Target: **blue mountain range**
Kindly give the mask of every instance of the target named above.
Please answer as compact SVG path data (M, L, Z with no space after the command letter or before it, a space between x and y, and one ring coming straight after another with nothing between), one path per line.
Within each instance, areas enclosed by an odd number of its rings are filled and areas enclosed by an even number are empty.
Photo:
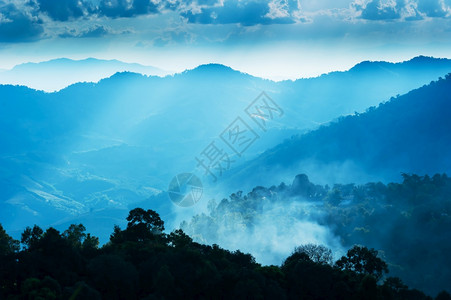
M345 72L335 72L315 78L276 82L251 76L222 65L205 65L171 76L159 77L127 72L118 73L97 83L76 83L58 92L48 93L21 86L0 85L0 100L0 219L7 231L18 234L29 223L64 227L69 223L82 222L105 243L114 223L122 224L129 209L138 205L158 210L166 220L174 221L177 210L164 193L172 177L178 173L191 171L197 167L196 157L213 141L220 142L219 136L237 117L241 117L260 137L241 157L233 156L234 164L211 189L212 193L234 191L238 182L244 187L272 183L301 172L299 168L293 168L299 162L317 160L326 172L334 173L343 161L358 164L365 176L383 178L399 171L446 171L446 125L448 79L442 80L398 98L365 113L367 109L443 77L451 71L451 60L418 57L402 63L364 62ZM245 110L263 91L284 111L283 117L266 122L266 132L246 117ZM327 127L320 127L345 115L353 115ZM205 188L205 199L212 196ZM434 145L428 153L426 143ZM425 161L423 154L434 156ZM199 209L206 205L204 201L198 204ZM389 155L400 152L398 156Z

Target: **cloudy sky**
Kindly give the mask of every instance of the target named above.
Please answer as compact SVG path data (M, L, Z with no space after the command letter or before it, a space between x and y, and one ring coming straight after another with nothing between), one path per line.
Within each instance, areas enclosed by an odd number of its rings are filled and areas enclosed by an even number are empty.
M0 0L0 68L7 69L19 63L31 61L37 62L62 57L77 59L92 57L142 63L173 71L179 71L202 63L215 62L222 63L252 74L274 79L312 76L333 70L343 70L362 60L378 60L401 61L421 54L439 57L451 57L451 0L236 0Z

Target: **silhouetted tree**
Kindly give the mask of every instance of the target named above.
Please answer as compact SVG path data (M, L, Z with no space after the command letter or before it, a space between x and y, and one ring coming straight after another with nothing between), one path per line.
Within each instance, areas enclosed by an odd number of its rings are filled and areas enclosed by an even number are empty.
M163 237L164 226L164 222L160 219L159 214L152 210L145 210L141 208L135 208L129 212L127 219L128 222L126 230L122 234L122 238L132 241L137 241L154 240L157 238ZM116 227L113 235L120 236L117 231Z
M10 255L15 253L20 250L20 246L19 241L15 240L10 236L8 235L0 223L0 257Z
M383 286L388 288L394 292L394 293L398 294L403 291L407 289L408 287L404 284L400 278L396 277L389 277L384 280Z
M82 224L74 225L76 224L71 224L68 229L64 231L62 236L66 239L67 239L70 244L72 247L81 248L83 242L86 237L86 232L85 234L86 229Z
M305 253L312 261L316 263L329 264L331 265L333 262L333 258L332 251L328 248L322 245L310 244L305 244L307 245L302 245L295 248L294 252L301 253Z
M357 299L430 300L425 294L417 290L410 290L397 278L387 278L382 286L376 282L387 269L386 264L377 257L377 251L358 246L354 247L336 263L336 269L330 265L332 254L326 247L310 244L297 247L281 266L260 266L252 255L241 252L222 249L217 245L203 245L195 242L181 230L175 230L168 235L163 234L164 223L155 212L135 208L129 215L127 228L123 231L116 225L110 242L98 249L99 239L85 232L83 224L71 225L62 234L54 228L49 228L44 232L39 227L27 228L22 236L24 249L20 250L17 243L0 227L0 299L94 299L227 299L231 298L248 299ZM444 292L436 297L440 300L449 300L449 294ZM268 194L259 188L253 192L260 195Z
M10 236L9 236L0 223L0 299L5 298L9 294L13 292L17 287L17 282L16 282L18 274L18 265L16 259L20 246L19 241L15 240Z
M39 226L35 225L34 224L33 228L27 227L24 231L21 236L21 242L25 247L29 249L33 247L42 237L44 232Z
M354 247L347 251L347 254L341 258L336 262L336 266L341 269L355 272L358 274L365 274L369 275L374 276L376 280L380 280L384 273L388 273L388 266L384 261L377 257L378 252L376 250L367 248L362 246L355 245Z
M436 297L435 300L451 300L451 296L448 292L444 291L440 292Z
M169 244L175 247L184 247L191 244L193 240L192 239L192 238L187 235L181 229L177 229L175 230L169 234L168 238Z
M164 231L164 223L161 219L158 213L152 210L145 210L141 208L135 208L130 211L128 217L125 219L128 221L127 228L132 228L138 226L144 225L147 230L153 233L160 233Z

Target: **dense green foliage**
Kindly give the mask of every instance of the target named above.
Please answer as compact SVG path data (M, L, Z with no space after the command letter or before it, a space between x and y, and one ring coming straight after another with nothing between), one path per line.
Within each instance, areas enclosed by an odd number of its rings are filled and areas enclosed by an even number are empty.
M1 254L0 298L15 299L170 299L174 298L195 299L275 299L431 299L418 290L408 289L399 278L388 278L382 282L377 279L388 270L385 263L378 256L377 251L360 246L355 246L335 264L330 263L331 251L322 246L306 245L297 248L281 266L260 266L251 255L238 251L231 252L220 248L216 245L210 246L198 244L179 229L165 235L163 222L155 211L137 208L129 212L127 229L115 228L109 243L99 248L97 239L86 233L83 225L71 225L63 234L51 227L44 231L36 226L26 229L22 235L23 249L19 250L19 242L14 240L0 227ZM451 299L450 294L443 292L435 299Z
M331 187L312 184L306 175L297 175L291 186L283 184L269 188L257 187L246 195L241 192L233 193L229 199L224 199L217 205L211 205L209 214L200 214L193 217L191 221L182 223L182 229L196 240L209 244L220 243L224 235L253 237L255 227L271 222L274 227L285 226L283 222L291 226L298 220L313 222L331 230L345 248L349 248L356 244L378 249L390 268L390 274L401 278L410 286L435 294L444 289L449 289L451 280L451 179L445 175L423 176L403 174L403 183L368 183L363 185L347 184L337 184ZM360 273L366 266L358 266L356 260L339 260L338 265ZM274 207L292 207L290 215L286 212L273 214ZM369 271L374 277L379 278L385 268Z

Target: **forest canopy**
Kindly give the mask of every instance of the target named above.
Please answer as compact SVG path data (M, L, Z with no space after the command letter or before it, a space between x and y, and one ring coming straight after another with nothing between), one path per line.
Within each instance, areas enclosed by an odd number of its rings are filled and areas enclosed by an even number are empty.
M260 255L259 259L276 254L258 250L264 246L270 247L275 242L291 243L298 230L303 231L297 240L301 239L316 227L307 227L302 224L316 224L328 230L339 243L341 247L335 247L331 242L327 245L336 253L342 246L344 251L358 245L376 249L388 265L392 276L402 278L408 285L432 294L436 294L445 288L449 288L451 280L451 241L449 237L451 230L451 179L445 174L428 175L402 174L400 183L390 183L372 182L360 185L352 184L319 185L311 182L306 174L298 174L290 185L284 184L267 188L263 187L256 187L247 194L240 191L231 194L229 198L221 200L218 204L211 203L209 213L195 215L190 221L181 223L181 228L196 241L208 244L216 243L231 248L230 240L239 238L247 244L253 244L247 250ZM290 233L282 240L279 235L286 231ZM270 236L270 228L281 228ZM257 231L261 236L258 242L254 243ZM295 227L296 222L302 225Z
M321 245L306 244L297 246L280 266L264 266L256 262L253 256L239 251L228 251L215 244L207 245L197 243L180 229L164 233L164 223L156 211L136 208L129 212L127 228L115 227L108 243L100 247L98 239L88 233L82 224L74 224L62 233L51 227L45 230L37 226L27 227L22 234L21 241L14 240L0 225L0 247L1 273L0 298L11 299L172 299L176 298L195 299L243 298L252 299L382 299L433 299L420 291L408 288L400 278L388 276L388 265L379 255L377 250L359 245L352 246L343 257L334 262L331 250ZM435 299L451 299L450 294L443 290Z

